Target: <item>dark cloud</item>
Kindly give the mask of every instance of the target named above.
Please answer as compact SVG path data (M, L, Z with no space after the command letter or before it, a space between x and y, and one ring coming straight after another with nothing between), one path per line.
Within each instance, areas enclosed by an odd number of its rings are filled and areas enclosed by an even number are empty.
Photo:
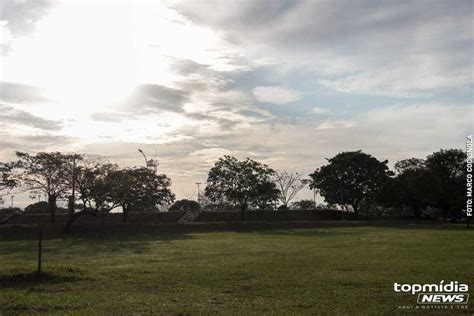
M3 133L0 135L3 140L0 140L0 151L13 153L12 152L16 151L40 151L63 150L61 147L72 143L77 140L76 139L69 137L57 135L45 134L22 136L14 135L6 133Z
M62 128L62 123L58 121L50 120L39 117L27 112L21 110L17 110L10 106L2 105L0 103L0 122L15 125L21 125L28 126L44 130L58 130Z
M285 0L266 1L262 0L245 0L237 1L231 4L215 0L202 3L183 1L175 5L176 9L193 21L202 24L207 24L224 31L233 39L243 43L247 43L256 39L287 47L293 46L295 50L311 46L320 47L322 43L334 45L353 45L355 40L359 42L358 46L376 44L363 41L371 38L375 35L382 37L397 30L404 32L410 29L419 30L425 23L435 20L442 22L447 18L462 19L453 21L464 22L472 15L472 2L468 0L462 0L454 2L438 1L411 1L407 0L397 1L363 1L343 0L339 1ZM418 35L416 34L405 34L406 39ZM392 40L397 42L398 38L386 38L384 42ZM214 14L207 14L210 10Z
M245 52L248 58L264 58L275 64L280 70L297 69L310 72L312 77L320 76L322 85L338 91L402 97L427 94L431 91L472 84L472 75L467 65L472 64L472 49L473 45L472 26L474 12L471 0L449 1L436 0L400 1L343 0L339 1L285 0L266 1L262 0L241 0L230 3L216 0L201 2L179 1L172 6L194 22L216 29Z
M23 142L21 143L29 143L30 145L34 144L35 148L44 148L50 146L63 146L72 143L75 139L71 137L57 135L43 134L38 135L32 135L15 137Z
M158 111L162 110L174 112L183 112L182 108L188 96L188 92L159 85L145 84L137 87L131 96L126 102L126 107L144 114L144 111Z
M18 103L33 103L37 102L48 101L48 99L44 97L42 89L37 87L23 84L8 82L0 82L0 100L7 102Z

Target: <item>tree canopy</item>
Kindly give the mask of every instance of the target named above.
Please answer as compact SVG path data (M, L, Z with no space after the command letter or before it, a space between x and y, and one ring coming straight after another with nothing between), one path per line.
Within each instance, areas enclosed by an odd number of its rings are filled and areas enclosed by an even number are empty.
M171 180L163 174L158 175L149 169L145 168L128 168L126 169L117 170L110 175L113 187L111 193L111 199L121 206L123 211L123 221L125 222L128 214L131 209L140 209L144 210L152 208L158 205L169 204L174 201L175 195L170 191Z
M312 181L309 187L318 189L327 202L331 204L350 205L353 209L357 216L362 202L368 203L376 200L378 192L382 189L388 178L391 174L387 165L388 161L380 161L374 157L361 151L341 152L329 160L328 164L318 169L310 175Z
M19 182L15 180L12 175L12 172L14 165L13 163L1 163L0 161L0 191L14 188L18 183Z
M266 165L248 158L240 162L237 158L226 155L220 158L210 170L207 179L205 191L205 196L212 202L221 202L228 201L239 206L242 212L242 218L250 205L256 205L260 206L276 199L278 191L276 190L275 185L271 179L275 172ZM262 192L265 192L265 197L261 196Z
M32 192L44 194L48 199L48 203L51 216L51 220L54 224L55 212L57 208L57 199L65 196L71 186L71 179L72 159L76 155L66 155L59 152L41 152L33 155L23 152L16 152L18 159L15 165L17 171L15 176L17 180L25 184Z

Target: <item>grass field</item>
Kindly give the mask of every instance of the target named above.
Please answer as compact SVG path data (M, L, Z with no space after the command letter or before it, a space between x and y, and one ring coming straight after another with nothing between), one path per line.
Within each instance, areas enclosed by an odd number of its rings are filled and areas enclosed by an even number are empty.
M451 225L412 225L405 223L393 227L379 226L326 227L304 228L265 227L261 228L239 226L228 231L175 232L122 233L107 233L103 239L92 233L50 238L44 241L44 275L38 278L30 274L36 267L36 241L10 234L0 236L0 314L24 313L95 314L242 314L325 314L376 315L402 313L400 305L416 305L416 297L406 293L393 293L393 283L438 283L442 280L456 280L474 286L474 231ZM456 314L474 312L470 310L409 310L408 312L429 314L440 313Z

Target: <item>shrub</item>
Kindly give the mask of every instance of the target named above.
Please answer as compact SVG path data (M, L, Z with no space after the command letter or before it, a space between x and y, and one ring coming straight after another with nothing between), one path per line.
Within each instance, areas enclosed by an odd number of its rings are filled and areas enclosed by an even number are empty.
M169 211L199 211L201 208L198 202L192 200L182 199L184 200L179 200L174 203L168 210Z
M45 201L41 201L28 205L25 209L25 213L28 214L42 214L44 213L49 214L49 210L48 203Z

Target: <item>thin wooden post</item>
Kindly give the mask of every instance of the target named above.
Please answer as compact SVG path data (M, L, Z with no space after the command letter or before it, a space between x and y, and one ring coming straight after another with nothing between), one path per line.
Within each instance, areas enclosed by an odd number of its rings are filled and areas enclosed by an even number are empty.
M40 223L38 226L38 255L37 270L37 274L40 274L41 272L42 254L42 229Z

